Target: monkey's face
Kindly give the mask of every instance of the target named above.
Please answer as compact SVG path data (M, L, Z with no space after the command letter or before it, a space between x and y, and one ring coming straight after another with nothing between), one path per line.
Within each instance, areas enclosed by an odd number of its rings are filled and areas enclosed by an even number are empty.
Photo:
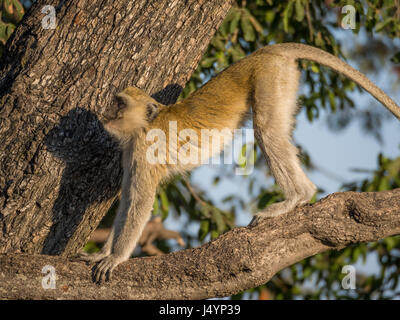
M105 118L106 122L113 120L122 118L124 109L126 109L127 106L122 97L118 96L115 96L111 105L106 111L103 115Z
M105 128L112 134L118 138L126 137L128 135L132 134L136 129L145 127L159 114L160 105L152 98L139 89L133 88L128 88L117 94L111 106L104 115L106 121Z

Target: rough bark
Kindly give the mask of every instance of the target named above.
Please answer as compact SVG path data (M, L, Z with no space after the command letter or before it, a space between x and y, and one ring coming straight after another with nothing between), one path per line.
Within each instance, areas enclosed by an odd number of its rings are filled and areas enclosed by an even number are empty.
M276 272L305 258L330 249L339 249L352 244L377 240L400 233L400 189L376 193L361 193L349 192L333 194L314 204L295 209L289 214L279 217L259 220L246 227L235 228L216 239L198 248L184 250L161 256L131 259L115 268L112 282L99 286L91 281L91 267L81 262L72 262L63 257L56 257L41 255L13 254L0 254L0 299L162 299L198 299L231 295L267 282ZM44 265L53 265L57 275L56 289L42 289L41 282L43 275L41 271Z
M28 12L8 43L0 69L0 252L22 252L70 255L81 248L115 199L119 189L121 177L120 154L115 143L104 130L101 124L116 92L130 85L137 85L165 104L174 102L196 66L214 33L231 5L230 1L220 0L118 0L69 0L38 0ZM42 29L41 21L45 14L41 13L42 5L54 5L57 13L57 29Z

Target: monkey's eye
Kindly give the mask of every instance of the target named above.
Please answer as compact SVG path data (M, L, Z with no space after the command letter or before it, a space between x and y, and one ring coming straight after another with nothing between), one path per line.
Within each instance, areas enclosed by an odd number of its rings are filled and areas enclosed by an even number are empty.
M118 96L115 97L115 98L117 105L117 106L119 110L124 108L126 107L124 102L122 98Z
M116 102L116 106L117 116L118 118L122 117L122 113L125 108L126 108L126 104L125 103L121 97L117 96L118 97L115 97Z

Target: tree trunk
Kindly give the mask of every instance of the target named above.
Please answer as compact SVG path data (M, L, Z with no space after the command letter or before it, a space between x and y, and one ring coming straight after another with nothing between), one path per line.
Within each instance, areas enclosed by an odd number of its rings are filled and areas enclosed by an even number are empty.
M130 85L136 85L154 96L159 101L166 104L174 102L199 61L211 38L231 5L231 1L213 0L118 0L72 0L68 1L40 0L34 4L8 42L0 68L0 252L21 252L72 255L82 247L118 194L121 176L120 155L116 144L104 130L102 123L115 93ZM42 29L41 19L46 15L40 12L44 5L55 5L57 16L57 29Z

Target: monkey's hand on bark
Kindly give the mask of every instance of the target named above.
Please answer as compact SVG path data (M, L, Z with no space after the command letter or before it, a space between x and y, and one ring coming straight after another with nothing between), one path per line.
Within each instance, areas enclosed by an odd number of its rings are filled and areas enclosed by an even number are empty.
M112 276L112 272L115 268L118 265L122 262L126 260L121 257L117 256L118 255L111 254L103 259L98 263L94 266L93 271L92 278L93 276L93 281L99 284L104 282L106 281L110 281Z
M78 261L84 261L90 263L97 263L92 269L92 278L94 282L99 284L106 281L110 281L111 279L112 272L115 267L122 262L126 260L119 256L118 255L100 251L96 253L90 254L83 252L79 254L71 260Z

